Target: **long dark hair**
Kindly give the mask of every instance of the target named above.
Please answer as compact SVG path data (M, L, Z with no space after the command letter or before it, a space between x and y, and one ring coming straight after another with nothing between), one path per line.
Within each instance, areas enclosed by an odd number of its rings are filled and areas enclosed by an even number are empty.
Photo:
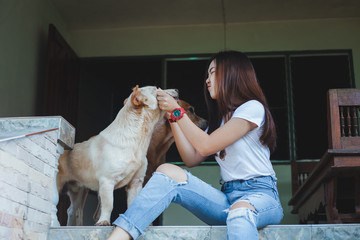
M265 122L262 129L262 134L259 141L265 146L269 147L270 151L274 151L276 146L276 128L265 97L259 84L253 67L251 62L245 54L235 51L224 51L217 54L209 61L209 65L214 59L215 63L215 89L217 95L216 100L212 99L207 89L206 80L204 86L204 94L209 116L209 126L208 133L214 132L220 125L223 118L226 123L230 119L237 107L250 100L257 100L264 106L265 112Z

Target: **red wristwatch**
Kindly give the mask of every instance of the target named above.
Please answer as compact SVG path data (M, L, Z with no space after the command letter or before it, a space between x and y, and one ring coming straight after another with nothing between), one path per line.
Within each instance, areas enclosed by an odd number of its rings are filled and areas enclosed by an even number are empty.
M176 122L176 121L181 119L186 112L183 108L177 108L172 111L169 121L172 122L170 123Z

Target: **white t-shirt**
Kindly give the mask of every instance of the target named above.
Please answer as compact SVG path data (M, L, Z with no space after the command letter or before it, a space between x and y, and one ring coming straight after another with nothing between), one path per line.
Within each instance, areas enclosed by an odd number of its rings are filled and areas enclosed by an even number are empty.
M238 107L231 118L241 118L253 123L258 126L231 145L225 149L226 153L224 160L222 160L218 157L214 157L220 166L220 172L222 180L226 182L234 180L247 180L255 177L264 176L276 176L270 161L270 151L268 147L261 144L259 138L261 137L262 129L265 119L265 110L262 104L255 100L250 100ZM222 121L221 125L223 125Z

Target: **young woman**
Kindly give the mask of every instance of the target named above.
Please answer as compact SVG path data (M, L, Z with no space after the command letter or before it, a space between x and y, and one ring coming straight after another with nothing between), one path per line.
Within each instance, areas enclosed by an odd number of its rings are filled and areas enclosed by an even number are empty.
M275 149L276 139L276 133L275 126L263 93L259 85L251 62L243 53L234 51L219 52L210 62L204 91L209 114L209 125L207 131L203 131L191 121L173 98L160 89L158 95L159 107L168 113L169 119L177 148L184 163L189 167L197 166L209 156L215 154L215 158L220 166L220 173L223 184L220 191L207 184L180 167L169 164L164 164L158 167L150 180L125 213L120 215L118 219L113 223L116 227L108 239L135 239L142 234L144 229L150 224L173 202L180 204L206 223L210 225L227 225L227 239L231 240L247 239L245 240L258 239L258 233L257 229L270 224L279 224L283 216L283 212L279 199L276 183L276 177L270 161L270 152Z

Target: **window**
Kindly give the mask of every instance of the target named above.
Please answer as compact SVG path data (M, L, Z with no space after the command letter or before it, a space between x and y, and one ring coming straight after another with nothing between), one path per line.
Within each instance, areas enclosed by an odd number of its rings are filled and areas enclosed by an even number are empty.
M294 128L294 137L296 149L295 150L295 159L316 159L320 158L327 148L328 144L327 133L327 90L333 88L348 88L352 86L349 64L349 55L320 55L318 56L290 56L291 66L291 74L293 90Z
M329 88L345 88L354 87L351 67L351 51L330 51L328 52L299 52L264 54L247 54L252 62L260 84L268 101L277 129L278 138L277 143L277 148L271 156L272 163L284 163L300 159L319 159L327 148L327 112L326 93ZM207 117L206 108L204 101L203 90L204 78L209 58L166 59L166 76L165 81L168 87L175 87L179 89L181 98L191 103L195 106L197 114L205 118ZM167 155L167 161L174 162L182 162L174 145ZM206 162L214 162L213 157Z
M345 88L354 87L351 50L334 50L332 51L284 52L268 53L247 53L253 64L260 84L266 96L277 127L278 138L276 151L270 156L273 163L286 163L299 159L319 159L327 148L327 120L326 93L329 88ZM141 86L154 85L164 88L176 88L180 90L180 98L194 105L197 115L207 119L207 112L203 92L204 79L210 55L173 57L160 56L109 58L89 58L81 60L81 71L79 101L79 126L77 130L77 141L83 141L96 134L110 124L122 106L123 101L131 92L131 88L137 84ZM167 162L181 162L181 161L174 144L167 155ZM210 157L205 164L214 164L214 159Z

